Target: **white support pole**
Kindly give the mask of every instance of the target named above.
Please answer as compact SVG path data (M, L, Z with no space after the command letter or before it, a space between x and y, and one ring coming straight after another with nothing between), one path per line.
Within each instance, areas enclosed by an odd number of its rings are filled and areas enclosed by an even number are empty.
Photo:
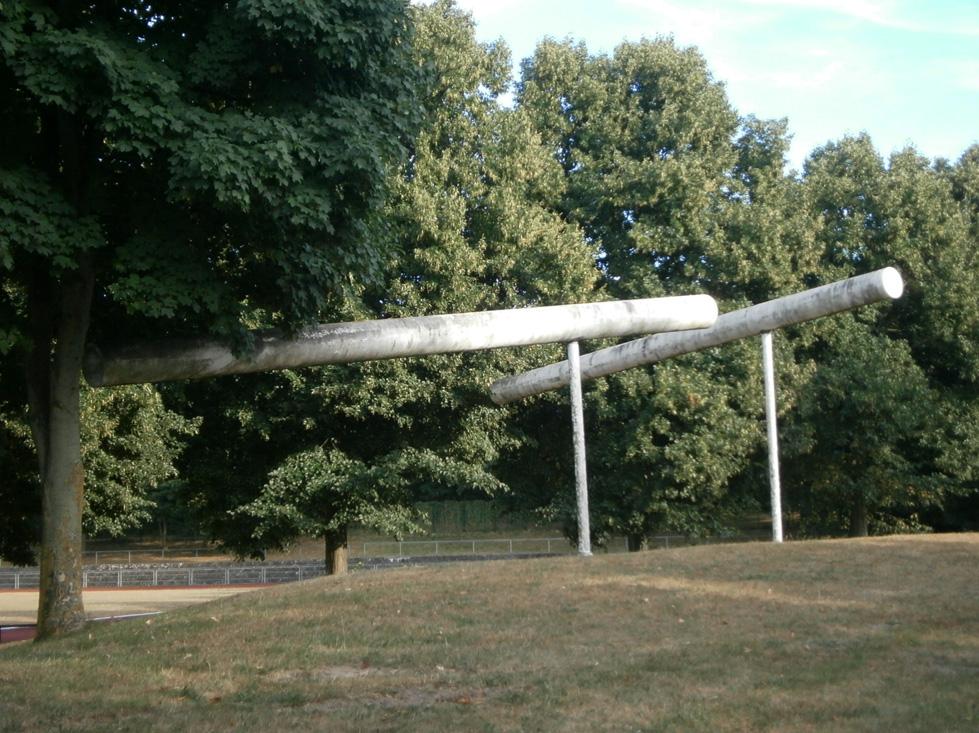
M587 354L581 360L582 379L592 379L680 355L697 351L851 309L881 300L899 298L903 291L903 281L896 269L889 267L877 271L755 305L721 315L712 326L701 330L678 333L659 333ZM492 384L490 389L493 402L501 405L536 394L561 388L569 383L568 363L564 361L501 379Z
M236 356L228 345L211 341L151 342L104 350L92 346L85 357L84 376L92 387L208 377L320 365L550 343L561 343L588 338L602 338L709 327L717 318L717 303L707 295L693 295L426 316L371 320L319 325L302 331L292 338L273 331L254 332L255 351L246 357Z
M783 540L779 462L776 390L774 372L773 341L772 332L768 331L761 335L763 369L764 375L765 406L767 429L772 530L773 542L780 544Z
M580 353L578 341L572 341L567 344L567 353L571 371L570 390L575 464L575 479L577 506L578 534L578 554L582 556L591 556L589 507L588 502L586 450L585 443L583 401L580 373Z

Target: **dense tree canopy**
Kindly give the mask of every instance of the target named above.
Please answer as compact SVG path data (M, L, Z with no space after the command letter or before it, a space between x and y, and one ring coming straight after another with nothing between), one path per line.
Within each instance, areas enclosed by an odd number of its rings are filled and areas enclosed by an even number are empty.
M955 161L928 161L909 148L882 159L867 136L847 137L814 150L800 173L786 173L787 122L737 114L698 52L666 38L646 39L597 56L573 41L544 41L524 64L512 104L500 103L511 84L509 54L502 44L478 44L471 19L446 0L410 8L395 0L309 3L244 1L215 7L182 3L68 6L6 2L0 26L0 272L0 454L5 466L36 453L40 478L3 486L16 527L30 527L41 492L48 522L70 520L45 531L43 611L58 629L75 624L80 526L87 505L92 529L117 532L142 515L147 488L171 473L185 435L179 491L211 535L242 553L260 553L306 531L339 545L351 520L394 532L413 528L412 500L495 494L575 528L566 397L551 393L505 409L490 407L484 390L493 379L562 358L558 346L349 365L173 385L155 389L78 395L78 376L84 343L209 333L248 350L247 328L478 310L594 300L709 292L729 310L890 265L899 266L908 285L901 301L785 330L776 340L788 516L795 532L830 533L966 525L979 490L979 147ZM766 509L759 344L745 341L601 380L586 390L594 540L626 533L637 547L654 532L715 532L737 511ZM81 458L89 475L88 505L81 496Z
M377 519L407 516L406 502L419 499L485 496L507 488L492 470L502 451L519 440L507 430L508 412L490 406L485 391L492 379L557 357L560 349L537 348L385 361L242 379L232 388L202 385L193 391L221 403L186 456L198 490L194 500L210 532L241 552L255 552L266 546L273 518L279 544L314 525L333 528L337 521L321 505L313 512L272 509L284 502L280 466L325 466L327 455L337 465L318 474L315 496L341 485L362 486L365 465L380 488L372 494ZM593 251L579 231L541 203L551 189L561 185L562 174L521 111L501 108L496 99L509 81L509 56L502 46L477 44L469 19L445 1L415 10L417 62L427 64L431 75L420 91L426 118L407 166L389 181L392 197L386 210L388 230L400 248L388 262L383 280L337 305L334 319L380 318L483 310L589 300L597 278ZM223 468L231 457L239 472L230 497ZM234 511L241 502L249 502L246 513ZM410 476L412 493L403 489ZM325 476L338 483L328 488Z
M791 184L782 184L783 128L752 120L745 123L738 138L739 119L696 50L679 48L668 38L621 45L611 56L590 56L581 44L545 42L525 64L518 102L532 117L566 173L563 187L552 202L565 218L580 225L598 251L603 292L618 298L708 292L741 305L746 295L770 297L772 280L788 291L803 275L798 268L807 265L805 231L783 244L777 224L784 203L797 195ZM593 524L598 542L614 534L630 534L636 547L654 531L697 531L718 525L717 516L728 497L727 484L743 469L761 438L757 356L748 345L737 345L708 354L694 355L662 366L614 376L594 388L587 399ZM550 515L558 516L573 531L575 509L564 493L541 497ZM777 242L782 251L779 271L769 261L757 262L755 254ZM557 455L566 455L566 445L553 445Z
M790 416L786 449L798 462L787 464L804 522L815 530L859 533L898 527L922 527L922 520L953 497L975 492L975 458L962 453L977 428L974 344L979 332L976 292L976 239L970 231L970 212L955 199L953 179L970 156L949 171L946 163L934 166L910 149L894 154L886 165L866 135L828 144L812 153L803 172L812 213L820 225L817 236L823 280L851 276L888 264L898 265L907 281L906 293L894 305L824 322L811 331L816 339L801 347L796 357L813 361L814 380L802 389L799 411ZM882 366L876 371L867 358L873 358Z
M144 334L215 333L248 348L244 330L259 312L262 318L289 327L317 317L321 308L351 281L378 274L384 255L373 236L389 164L397 160L417 118L409 20L402 0L317 3L251 1L214 5L164 1L160 3L81 4L6 2L0 20L0 137L0 261L5 285L0 293L4 350L26 363L30 422L39 462L44 511L40 635L68 629L81 623L80 564L83 473L79 440L79 374L86 338L105 342Z
M90 537L116 537L146 524L157 505L152 496L160 483L177 475L176 461L187 437L195 432L199 421L186 418L164 406L159 392L149 384L108 390L83 389L81 393L80 424L81 452L86 468L86 488L82 518L84 533ZM35 550L41 540L41 506L33 440L25 411L16 401L0 400L0 449L3 453L4 476L0 488L0 503L9 509L0 514L0 557L26 564L35 562Z

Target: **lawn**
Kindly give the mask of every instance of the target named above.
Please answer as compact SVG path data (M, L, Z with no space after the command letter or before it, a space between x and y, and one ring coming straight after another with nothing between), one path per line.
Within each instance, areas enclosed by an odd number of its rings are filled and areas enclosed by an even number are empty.
M572 557L404 568L278 587L165 614L152 620L93 627L71 637L41 644L13 644L0 648L0 730L405 730L444 731L813 730L979 730L979 534L766 544L714 545L580 559Z

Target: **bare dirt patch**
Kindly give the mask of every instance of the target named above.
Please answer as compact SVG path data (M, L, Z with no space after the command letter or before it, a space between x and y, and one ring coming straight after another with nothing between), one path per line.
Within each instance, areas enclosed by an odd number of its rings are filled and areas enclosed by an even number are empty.
M251 587L215 586L215 587L106 590L92 589L83 591L83 600L88 618L172 610L245 593L256 589ZM38 605L38 593L34 591L0 591L0 624L29 624L35 622Z

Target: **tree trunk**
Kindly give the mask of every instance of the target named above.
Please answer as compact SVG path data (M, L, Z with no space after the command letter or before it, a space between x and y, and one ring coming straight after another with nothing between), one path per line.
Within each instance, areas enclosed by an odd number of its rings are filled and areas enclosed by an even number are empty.
M347 527L341 529L328 531L325 537L325 570L327 575L345 575L348 570L348 558Z
M853 498L850 510L850 523L849 532L851 537L864 537L868 536L868 515L866 502L863 496L858 496Z
M93 277L88 261L82 261L77 271L65 274L60 289L60 310L54 320L32 322L32 345L27 364L27 377L32 416L31 423L37 449L42 490L42 539L37 640L77 630L86 622L82 600L82 515L84 504L84 469L81 458L80 437L80 377L93 288ZM52 289L49 284L42 289L49 296ZM35 299L43 293L33 293Z
M82 524L84 472L80 456L77 373L74 394L65 386L54 398L65 403L52 406L50 438L47 464L42 483L43 534L40 570L40 591L37 639L69 632L81 627L85 619L82 598Z
M638 552L647 548L647 543L645 535L641 533L628 533L626 536L628 551L631 552Z

